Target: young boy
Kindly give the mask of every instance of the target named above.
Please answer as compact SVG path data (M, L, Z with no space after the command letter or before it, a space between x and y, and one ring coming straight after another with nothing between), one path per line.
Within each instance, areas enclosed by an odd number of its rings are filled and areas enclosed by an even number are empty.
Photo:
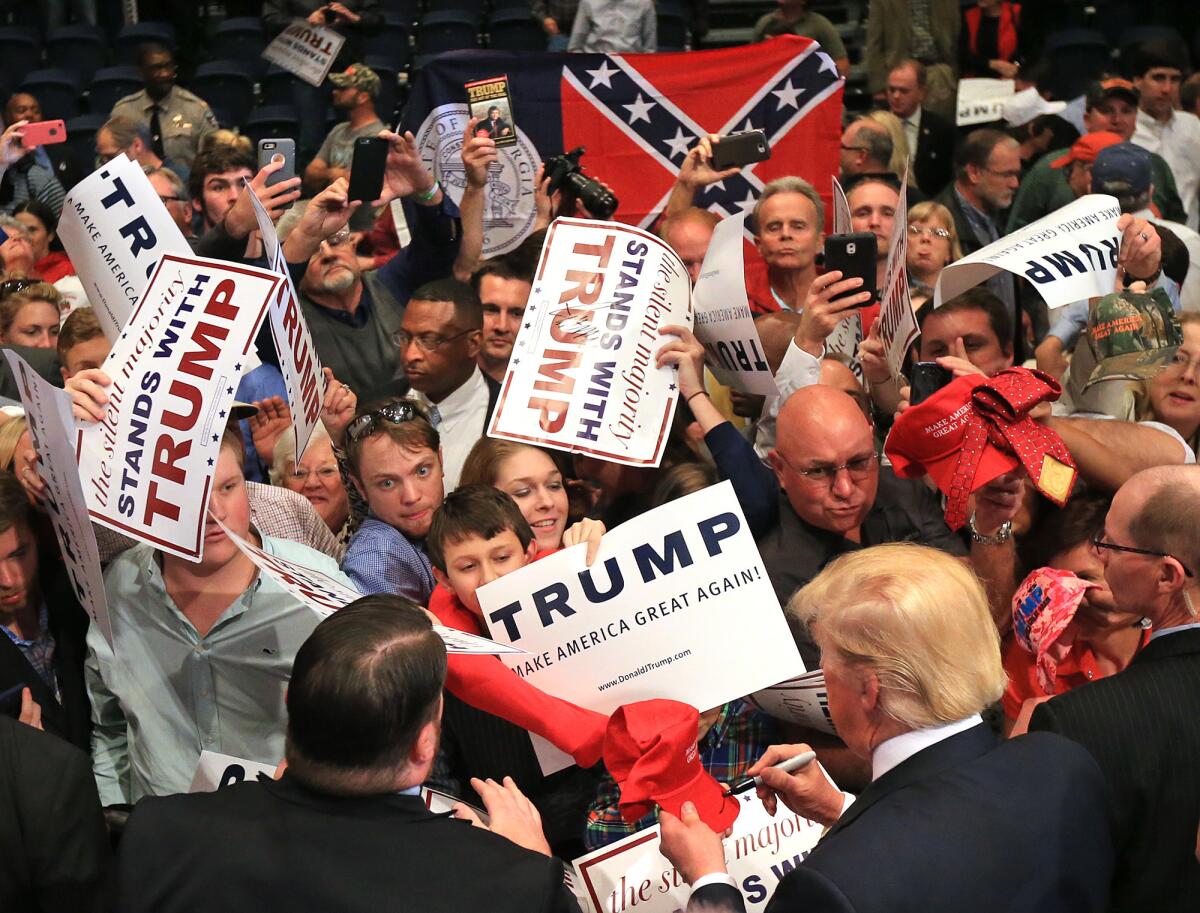
M62 324L56 345L61 365L60 369L64 382L82 370L99 368L109 353L111 347L102 330L94 311L91 307L81 307L72 312Z
M362 409L346 428L346 455L351 481L367 503L370 512L350 541L341 567L362 594L386 593L404 596L421 605L427 604L436 582L424 545L435 512L443 502L443 475L439 435L418 406L404 399L380 407Z

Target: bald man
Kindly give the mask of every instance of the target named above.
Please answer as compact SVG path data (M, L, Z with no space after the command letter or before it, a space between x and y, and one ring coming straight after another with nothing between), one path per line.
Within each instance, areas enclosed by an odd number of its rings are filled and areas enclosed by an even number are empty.
M852 122L843 133L840 150L840 166L842 183L857 175L886 173L891 171L890 159L893 153L893 143L887 129L882 125L865 117Z
M1117 854L1110 904L1111 911L1194 911L1200 908L1200 864L1193 852L1200 806L1200 779L1195 772L1200 753L1200 603L1200 466L1175 466L1150 469L1132 476L1115 494L1097 547L1118 611L1144 615L1153 625L1151 640L1123 672L1073 690L1037 707L1029 729L1055 731L1084 745L1098 761L1107 781Z
M702 264L716 226L721 220L717 213L691 206L667 218L661 225L659 231L661 237L679 256L683 262L694 285L699 278Z

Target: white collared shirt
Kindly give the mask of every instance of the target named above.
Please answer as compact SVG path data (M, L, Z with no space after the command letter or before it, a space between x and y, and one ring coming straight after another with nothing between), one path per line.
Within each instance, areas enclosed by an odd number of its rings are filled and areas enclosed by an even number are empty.
M1187 112L1173 111L1166 122L1159 122L1139 108L1132 142L1163 157L1173 173L1178 191L1187 215L1187 226L1196 230L1200 221L1200 118Z
M407 397L427 409L436 406L440 419L436 426L440 436L445 491L450 492L457 487L465 460L472 447L484 434L487 418L489 394L488 387L481 371L477 366L466 382L435 405L422 392L410 390Z
M872 754L872 781L877 780L885 774L919 752L955 735L982 723L981 714L975 714L967 718L940 726L906 732L885 741L878 746Z
M922 117L922 108L918 106L914 113L908 118L901 121L908 144L909 158L910 162L914 160L916 155L919 142L921 117Z
M1200 629L1200 622L1188 624L1153 630L1148 641L1152 641L1156 638L1188 630Z

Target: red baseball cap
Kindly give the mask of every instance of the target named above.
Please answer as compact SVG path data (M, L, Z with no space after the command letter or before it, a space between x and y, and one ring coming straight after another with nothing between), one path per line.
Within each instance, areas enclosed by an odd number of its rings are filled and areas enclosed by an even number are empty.
M1051 167L1055 169L1061 169L1073 162L1094 162L1099 152L1108 147L1123 142L1122 136L1105 130L1092 133L1084 134L1073 144L1068 152L1051 163Z
M970 374L956 379L919 404L905 410L896 420L886 442L885 450L897 475L906 478L919 478L928 474L942 492L949 493L972 409L972 391L989 379L981 374ZM989 438L983 449L970 490L974 491L1007 472L1022 465L1016 455L999 448Z
M679 817L684 801L692 801L702 821L718 833L723 833L735 820L740 809L736 798L724 795L724 790L700 763L697 746L700 713L694 708L678 701L655 699L623 705L611 717L605 734L604 761L620 790L619 805L623 820L632 823L647 815L655 805Z

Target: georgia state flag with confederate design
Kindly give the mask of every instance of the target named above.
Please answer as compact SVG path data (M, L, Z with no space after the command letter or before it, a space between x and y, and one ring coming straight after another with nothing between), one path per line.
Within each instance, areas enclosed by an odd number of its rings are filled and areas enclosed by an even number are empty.
M829 203L832 176L837 172L842 108L842 82L831 58L811 39L789 36L743 47L694 52L622 55L485 52L457 52L437 57L419 72L407 107L404 128L414 131L427 162L453 198L459 199L464 181L458 155L466 122L465 82L507 74L519 144L501 150L500 161L493 167L485 213L485 256L509 251L532 231L534 176L542 159L583 145L587 149L581 163L586 173L610 186L620 201L615 219L643 227L652 226L665 204L685 155L701 135L763 130L772 149L771 159L745 167L740 174L702 190L695 204L726 216L754 203L764 184L777 177L794 174L811 182Z

